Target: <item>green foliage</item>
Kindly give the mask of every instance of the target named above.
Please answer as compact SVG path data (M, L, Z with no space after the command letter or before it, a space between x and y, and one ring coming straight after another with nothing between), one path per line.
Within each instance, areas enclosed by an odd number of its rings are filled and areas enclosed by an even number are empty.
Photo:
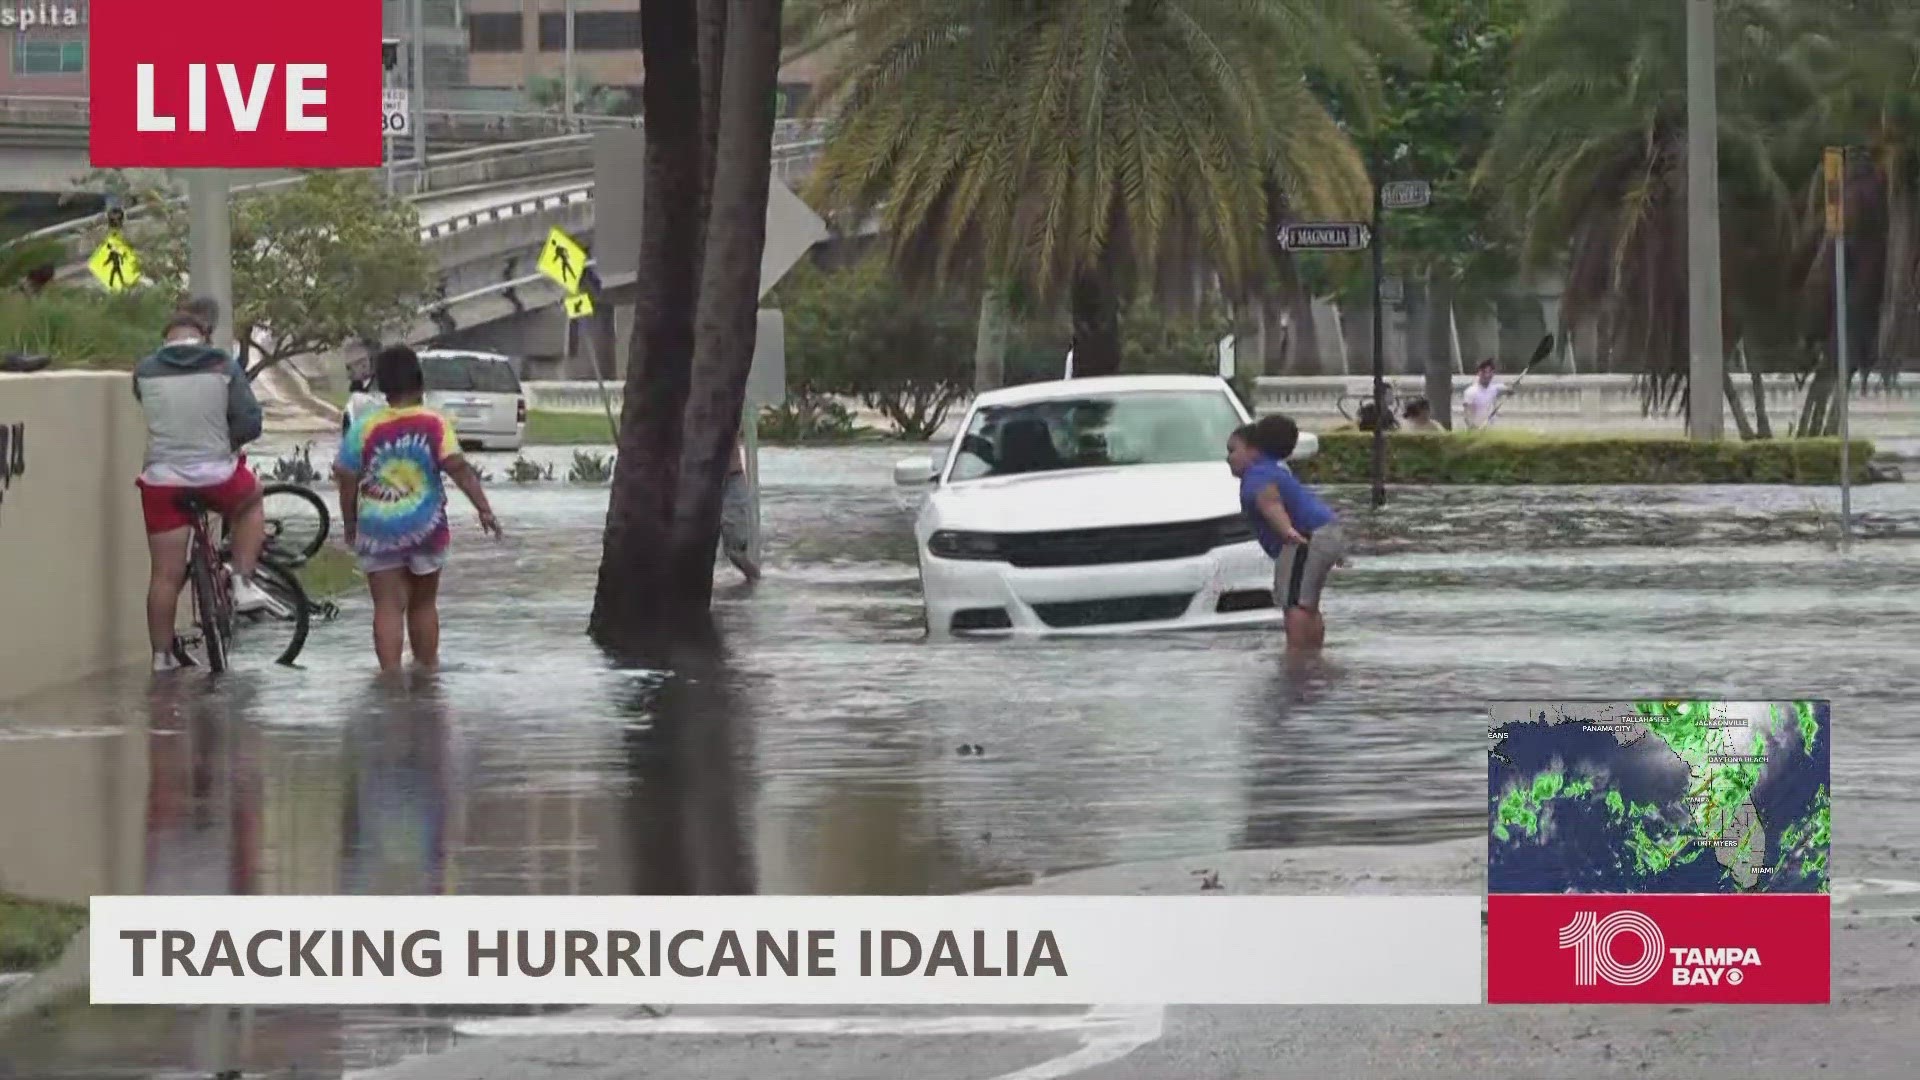
M928 440L971 387L974 304L949 297L910 294L882 258L870 258L852 267L830 272L805 263L779 285L776 302L785 315L789 395L796 399L792 420L801 434L825 420L834 431L840 419L822 410L819 399L827 395L857 396L890 420L905 439Z
M374 339L411 323L438 276L435 262L420 240L418 217L411 205L387 196L371 171L330 170L311 173L302 183L235 196L232 215L233 321L237 338L253 342L256 368L298 355L323 352L355 340ZM187 205L152 194L139 201L152 212L129 225L129 238L142 258L142 274L154 282L186 282L189 256Z
M310 461L314 443L308 442L298 446L292 454L276 458L264 472L264 478L269 482L293 483L310 486L322 480L321 473Z
M1839 439L1695 442L1680 438L1601 437L1548 437L1517 433L1425 434L1398 432L1389 435L1387 476L1390 483L1482 485L1835 484L1839 476ZM1359 484L1371 482L1372 433L1348 431L1320 434L1320 453L1300 466L1301 478L1320 484ZM1854 440L1850 461L1856 484L1871 481L1868 464L1874 452L1870 442Z
M840 402L831 397L817 394L801 394L790 391L786 403L763 408L757 420L757 435L762 442L792 444L849 442L860 438L862 433L850 411Z
M1309 74L1345 93L1361 112L1378 98L1378 56L1418 59L1423 51L1391 0L1164 0L1150 5L1119 0L993 0L957 6L942 0L795 0L787 5L797 56L835 45L835 62L812 99L839 125L813 177L816 202L834 213L880 214L898 266L916 273L1013 282L1053 297L1080 274L1118 275L1158 285L1160 268L1211 264L1232 284L1263 277L1268 259L1269 181L1302 213L1346 217L1365 207L1365 173L1351 142L1307 84Z
M550 481L554 478L555 469L551 464L536 462L522 455L516 457L510 465L506 474L508 481L518 484L523 484Z
M36 901L0 894L0 972L35 970L58 959L74 936L86 925L86 910L79 906Z
M574 107L577 115L631 115L634 111L632 98L626 91L596 84L576 74L574 82ZM527 93L534 107L546 112L561 113L565 112L564 79L553 76L537 76L528 81Z
M17 292L0 294L0 352L51 356L58 367L129 368L159 345L163 326L173 307L171 298L157 290L143 289L115 296L86 290L52 287L36 297Z
M575 450L567 478L569 483L603 483L609 481L613 472L614 455Z
M545 410L533 410L529 412L525 441L532 445L609 445L614 441L607 419L600 412L561 412Z

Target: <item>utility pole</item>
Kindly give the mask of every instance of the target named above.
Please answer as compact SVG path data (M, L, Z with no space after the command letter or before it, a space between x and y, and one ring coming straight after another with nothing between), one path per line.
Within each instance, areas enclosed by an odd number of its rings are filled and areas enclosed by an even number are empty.
M1845 189L1849 174L1847 149L1830 147L1825 155L1828 230L1834 245L1836 344L1836 382L1834 407L1837 411L1840 441L1840 484L1841 496L1840 529L1843 544L1850 544L1852 538L1851 519L1850 422L1851 373L1849 356L1847 234Z
M1371 506L1377 510L1386 502L1385 473L1386 469L1388 409L1385 373L1384 312L1384 251L1386 243L1383 165L1376 163L1373 177L1372 244L1372 359L1374 415L1371 469Z
M575 0L565 0L563 66L563 118L566 131L570 134L574 131L575 111Z
M193 169L187 173L190 242L189 287L193 296L213 299L221 312L210 343L218 348L231 349L233 323L230 196L230 175L223 169Z
M424 112L425 90L424 57L424 33L423 0L410 0L411 11L410 34L410 110L412 114L414 154L417 167L423 175L427 165L427 142Z
M1715 25L1715 0L1686 0L1688 47L1688 162L1689 302L1690 342L1688 429L1690 438L1701 442L1724 438L1724 347L1722 331L1721 234L1718 201L1717 107Z

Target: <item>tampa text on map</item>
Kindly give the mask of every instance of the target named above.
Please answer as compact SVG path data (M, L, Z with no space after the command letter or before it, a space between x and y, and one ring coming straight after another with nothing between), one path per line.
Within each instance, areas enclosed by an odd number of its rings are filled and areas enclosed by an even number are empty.
M1489 891L1496 893L1673 893L1828 892L1830 853L1830 703L1822 701L1643 700L1624 702L1584 701L1500 702L1489 709Z

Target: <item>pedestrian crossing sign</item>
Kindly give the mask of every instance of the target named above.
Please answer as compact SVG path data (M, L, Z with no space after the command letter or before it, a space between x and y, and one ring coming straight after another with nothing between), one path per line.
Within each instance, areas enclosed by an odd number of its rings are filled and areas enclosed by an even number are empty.
M537 264L538 271L553 280L570 295L578 292L587 262L586 252L579 244L557 226L550 230Z
M109 234L88 260L88 268L106 289L114 293L126 292L140 282L140 262L136 253L118 232Z
M569 319L576 319L591 316L594 312L594 308L590 294L582 292L569 295L564 299L564 305Z

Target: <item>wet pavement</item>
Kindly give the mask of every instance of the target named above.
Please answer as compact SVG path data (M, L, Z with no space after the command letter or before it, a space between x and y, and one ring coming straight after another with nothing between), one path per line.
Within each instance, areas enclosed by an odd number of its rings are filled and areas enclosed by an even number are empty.
M456 552L442 596L445 671L401 690L374 682L363 599L348 598L338 623L316 627L298 671L272 668L257 656L215 687L193 678L152 691L145 675L106 679L0 708L0 807L45 823L5 827L0 883L53 874L86 892L409 893L929 893L1025 884L1041 873L1246 849L1433 844L1483 833L1487 699L1646 693L1835 698L1836 879L1918 880L1920 669L1910 658L1920 627L1920 488L1899 484L1855 491L1862 543L1839 552L1832 491L1762 488L1407 490L1374 517L1359 490L1335 490L1356 535L1356 558L1328 590L1329 658L1289 670L1274 633L939 645L924 642L909 525L915 496L890 485L897 448L764 451L768 575L752 592L723 569L717 607L730 657L676 676L612 668L583 638L607 494L604 486L504 483L507 455L486 455L507 540L484 542L455 495ZM72 1009L6 1036L0 1077L147 1077L203 1061L206 1011ZM329 1077L441 1046L454 1037L432 1010L261 1010L246 1023L248 1073ZM566 470L572 449L529 452Z

